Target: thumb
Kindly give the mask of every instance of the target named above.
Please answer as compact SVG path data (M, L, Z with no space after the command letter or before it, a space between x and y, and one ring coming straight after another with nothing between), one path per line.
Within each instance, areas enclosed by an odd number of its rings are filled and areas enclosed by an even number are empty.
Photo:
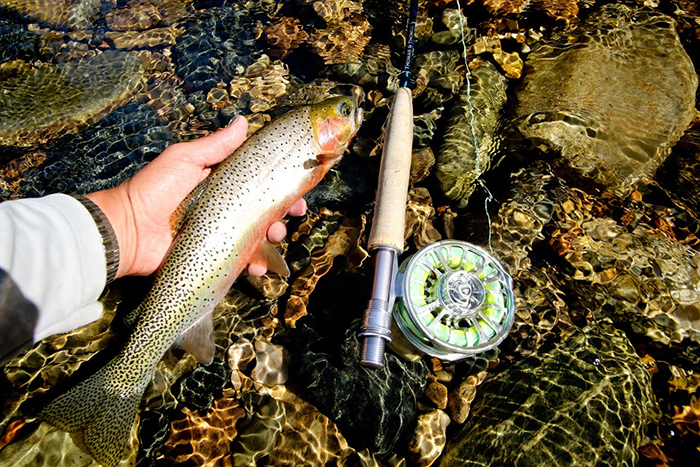
M219 163L238 148L245 139L248 127L247 120L240 114L230 125L202 138L186 143L192 159L194 161L203 167L210 166Z

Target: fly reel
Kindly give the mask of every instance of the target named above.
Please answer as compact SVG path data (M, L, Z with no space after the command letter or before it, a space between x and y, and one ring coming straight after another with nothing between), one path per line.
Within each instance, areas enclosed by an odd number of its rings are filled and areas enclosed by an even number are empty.
M514 302L511 279L497 260L481 248L464 241L444 240L426 246L400 265L396 281L396 291L397 297L394 318L396 324L410 343L424 353L446 360L459 360L491 349L499 344L507 335L513 322Z

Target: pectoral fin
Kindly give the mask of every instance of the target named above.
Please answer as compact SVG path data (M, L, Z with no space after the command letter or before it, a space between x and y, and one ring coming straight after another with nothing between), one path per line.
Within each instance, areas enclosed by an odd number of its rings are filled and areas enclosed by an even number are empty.
M186 351L195 357L199 363L206 365L212 364L215 352L212 311L207 311L174 343L174 347L182 349Z
M170 226L173 239L184 224L191 213L207 187L209 178L206 178L196 186L183 200L170 217Z
M283 276L290 276L290 271L286 262L278 250L269 242L266 239L256 255L251 262L253 264L263 264L267 269Z

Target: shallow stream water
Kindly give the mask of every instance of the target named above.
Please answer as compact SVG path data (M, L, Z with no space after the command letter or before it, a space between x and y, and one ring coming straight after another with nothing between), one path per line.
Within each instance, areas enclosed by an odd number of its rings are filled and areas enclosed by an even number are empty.
M282 244L292 276L241 277L215 311L216 358L206 367L180 351L167 352L148 387L122 465L349 465L353 466L446 465L599 465L684 466L700 464L700 211L698 186L700 145L696 98L700 37L700 8L692 1L460 0L420 0L413 69L414 139L404 259L440 239L466 240L489 250L513 278L515 324L498 349L455 363L419 354L396 333L381 370L360 367L358 331L371 292L373 265L367 247L386 119L404 59L408 1L296 0L227 1L149 0L0 0L0 200L100 190L128 179L169 145L203 136L245 114L251 133L292 107L361 87L364 95L365 122L343 159L307 197L309 214L287 222L289 236ZM73 332L44 339L3 366L0 465L97 465L67 434L35 418L49 400L104 364L125 339L123 317L136 307L150 285L149 278L126 278L110 284L104 292L105 317Z

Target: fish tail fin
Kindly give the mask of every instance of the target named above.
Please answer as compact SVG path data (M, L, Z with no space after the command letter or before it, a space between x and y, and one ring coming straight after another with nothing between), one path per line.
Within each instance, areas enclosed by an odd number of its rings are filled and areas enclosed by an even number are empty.
M137 411L144 391L135 390L120 392L109 378L111 374L105 367L87 379L56 398L43 409L39 415L40 419L62 430L69 432L75 443L101 464L107 467L114 467L120 462L127 444L130 439ZM141 388L146 385L136 385Z

